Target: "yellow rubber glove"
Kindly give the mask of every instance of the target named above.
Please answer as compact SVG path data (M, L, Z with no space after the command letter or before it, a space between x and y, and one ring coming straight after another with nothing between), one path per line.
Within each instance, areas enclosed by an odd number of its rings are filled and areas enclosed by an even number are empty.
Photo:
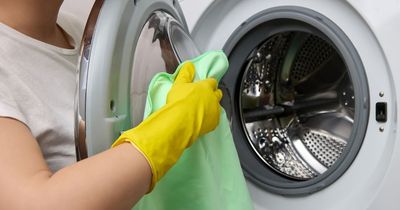
M191 62L187 62L181 69L172 86L168 94L166 104L160 109L152 114L136 127L123 133L111 147L114 147L125 142L129 142L139 150L145 156L151 167L153 173L150 189L151 191L160 178L175 164L185 149L192 145L198 137L215 129L219 122L220 110L219 102L222 98L222 94L221 90L217 89L217 81L212 78L195 82L193 80L195 71L194 66Z

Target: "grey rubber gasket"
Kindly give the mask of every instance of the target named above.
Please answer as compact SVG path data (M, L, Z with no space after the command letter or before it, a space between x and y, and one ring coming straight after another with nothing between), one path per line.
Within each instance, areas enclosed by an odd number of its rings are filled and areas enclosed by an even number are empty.
M229 99L224 99L222 103L231 115L233 135L245 176L251 181L264 189L278 194L287 195L299 195L312 193L320 190L330 185L343 175L355 158L362 145L368 123L369 113L369 94L367 81L363 65L357 51L350 40L340 28L333 22L318 12L306 8L290 6L271 8L263 11L251 17L237 28L224 46L224 51L228 55L230 62L230 67L222 81L222 85ZM347 67L354 87L355 97L355 122L348 145L341 156L333 166L329 168L327 172L313 179L306 181L297 181L285 178L277 174L267 167L257 156L254 152L246 139L246 135L243 129L240 121L237 90L240 85L238 83L243 74L242 67L251 51L273 34L281 33L286 31L300 31L318 35L333 45L341 56Z

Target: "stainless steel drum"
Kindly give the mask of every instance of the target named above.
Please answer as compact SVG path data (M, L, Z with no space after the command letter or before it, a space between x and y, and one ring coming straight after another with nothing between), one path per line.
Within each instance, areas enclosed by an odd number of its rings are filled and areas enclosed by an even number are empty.
M354 93L352 84L345 66L339 55L330 44L317 36L301 32L287 32L272 36L252 52L248 59L241 82L240 93L241 120L250 144L261 160L272 169L281 174L290 178L301 180L308 180L323 173L336 162L342 153L350 136L354 119Z

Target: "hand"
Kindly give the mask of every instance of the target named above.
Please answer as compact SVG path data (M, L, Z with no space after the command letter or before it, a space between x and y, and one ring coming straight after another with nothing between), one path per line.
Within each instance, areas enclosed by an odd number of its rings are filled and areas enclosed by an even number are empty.
M125 142L129 142L134 146L145 156L151 167L153 176L150 188L151 190L156 183L176 162L186 148L193 144L196 139L200 136L215 129L219 122L220 108L219 102L222 98L222 94L221 90L217 89L217 81L212 78L195 82L192 82L195 74L195 70L194 66L191 62L187 62L181 69L167 97L166 105L151 115L136 127L123 133L112 146L114 147Z
M182 68L177 77L167 97L167 105L175 103L185 104L185 106L180 110L191 116L196 116L198 121L197 126L200 126L197 130L198 134L196 138L215 129L219 122L219 117L220 109L219 102L222 97L222 91L217 88L217 82L214 78L210 78L192 83L195 72L195 68L193 64L188 61Z

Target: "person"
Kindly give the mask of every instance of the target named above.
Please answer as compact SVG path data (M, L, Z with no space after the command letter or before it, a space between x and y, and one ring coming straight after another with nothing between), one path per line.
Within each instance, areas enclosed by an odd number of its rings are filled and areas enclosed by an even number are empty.
M75 162L75 150L73 134L73 110L75 87L75 78L80 36L82 32L71 18L58 14L64 0L0 0L0 187L0 209L130 209L140 198L151 190L158 181L178 159L184 149L190 146L198 137L212 130L217 126L219 117L219 102L222 96L215 79L192 82L195 71L193 64L189 62L181 69L169 93L166 105L146 119L138 126L122 134L110 149L81 161Z

